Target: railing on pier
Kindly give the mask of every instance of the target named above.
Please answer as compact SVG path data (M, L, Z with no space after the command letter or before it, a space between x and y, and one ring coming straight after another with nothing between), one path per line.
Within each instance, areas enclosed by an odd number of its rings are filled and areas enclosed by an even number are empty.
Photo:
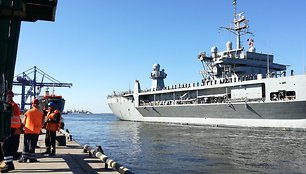
M130 170L128 168L124 167L108 157L104 153L101 146L97 146L96 148L90 147L91 146L87 145L88 144L84 145L83 152L85 153L89 153L89 156L92 157L92 155L93 155L98 158L103 162L105 163L105 168L109 168L107 167L109 166L113 169L117 171L121 174L132 174L134 173ZM72 141L72 136L68 130L67 128L66 131L62 129L60 129L60 133L64 134L66 138L70 141Z
M65 135L66 138L70 141L72 141L72 136L67 128L66 131L62 129L60 129L59 132Z
M89 156L91 156L93 155L98 158L105 163L105 168L107 168L109 166L120 173L121 174L133 174L133 172L128 169L129 168L124 167L108 157L108 156L105 155L101 147L102 146L97 146L97 148L90 147L89 145L84 145L84 153L89 153Z

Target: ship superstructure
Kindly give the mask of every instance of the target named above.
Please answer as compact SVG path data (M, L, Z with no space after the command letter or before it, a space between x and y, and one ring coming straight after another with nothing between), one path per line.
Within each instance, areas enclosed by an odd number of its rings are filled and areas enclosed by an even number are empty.
M65 99L60 95L55 95L54 90L53 91L50 95L48 87L45 91L45 94L42 96L38 96L39 102L40 100L40 105L41 105L40 107L44 109L48 109L48 103L53 102L55 104L55 108L61 112L62 113L64 109L65 103Z
M236 14L236 0L234 0L234 27L221 27L236 34L236 48L233 47L231 42L226 42L226 51L218 51L218 47L212 47L210 53L203 52L199 53L198 58L203 63L203 70L201 71L203 78L201 82L175 85L169 86L164 86L164 80L167 75L164 70L160 70L160 64L154 64L151 74L152 82L152 86L150 90L141 90L139 81L135 82L134 91L119 93L108 96L108 103L113 113L123 120L165 122L181 123L188 124L206 124L236 126L280 127L306 128L306 94L304 93L306 84L306 75L294 75L292 71L289 76L286 73L286 65L282 64L274 63L274 58L272 54L257 53L254 44L253 38L248 38L248 50L241 46L241 36L245 34L250 34L248 22L242 13Z

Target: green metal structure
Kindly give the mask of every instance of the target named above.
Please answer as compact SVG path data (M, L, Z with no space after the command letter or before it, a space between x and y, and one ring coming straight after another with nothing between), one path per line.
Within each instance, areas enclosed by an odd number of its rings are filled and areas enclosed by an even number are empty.
M34 22L38 20L55 21L55 15L57 3L57 0L0 0L0 141L4 137L8 135L10 131L10 118L12 113L11 108L6 101L6 94L8 90L12 89L14 72L19 38L21 21L27 21Z

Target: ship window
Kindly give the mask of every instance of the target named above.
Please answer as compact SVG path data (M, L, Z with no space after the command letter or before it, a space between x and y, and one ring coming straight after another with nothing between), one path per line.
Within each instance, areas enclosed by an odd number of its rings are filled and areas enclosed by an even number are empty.
M286 101L291 100L295 100L296 96L296 92L294 91L289 91L282 90L275 92L271 92L270 95L270 100L273 101L284 100Z
M294 100L296 98L296 94L295 91L287 91L286 94L286 98L289 100Z
M265 88L266 90L265 85L264 83L260 84L262 85L262 98L265 98L266 96L266 91Z

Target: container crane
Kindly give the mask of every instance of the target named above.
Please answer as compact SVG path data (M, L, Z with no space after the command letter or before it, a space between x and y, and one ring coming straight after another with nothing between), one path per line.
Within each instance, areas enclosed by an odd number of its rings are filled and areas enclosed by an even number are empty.
M49 75L35 66L34 67L23 72L15 76L13 81L13 85L17 86L21 86L21 111L24 111L26 105L30 105L30 102L26 103L29 97L32 98L36 98L40 95L42 87L68 87L72 87L72 83L62 83ZM41 81L37 83L37 79L41 76ZM46 78L49 82L43 82ZM26 93L26 87L30 87L27 91ZM33 74L33 78L30 77L31 74Z

